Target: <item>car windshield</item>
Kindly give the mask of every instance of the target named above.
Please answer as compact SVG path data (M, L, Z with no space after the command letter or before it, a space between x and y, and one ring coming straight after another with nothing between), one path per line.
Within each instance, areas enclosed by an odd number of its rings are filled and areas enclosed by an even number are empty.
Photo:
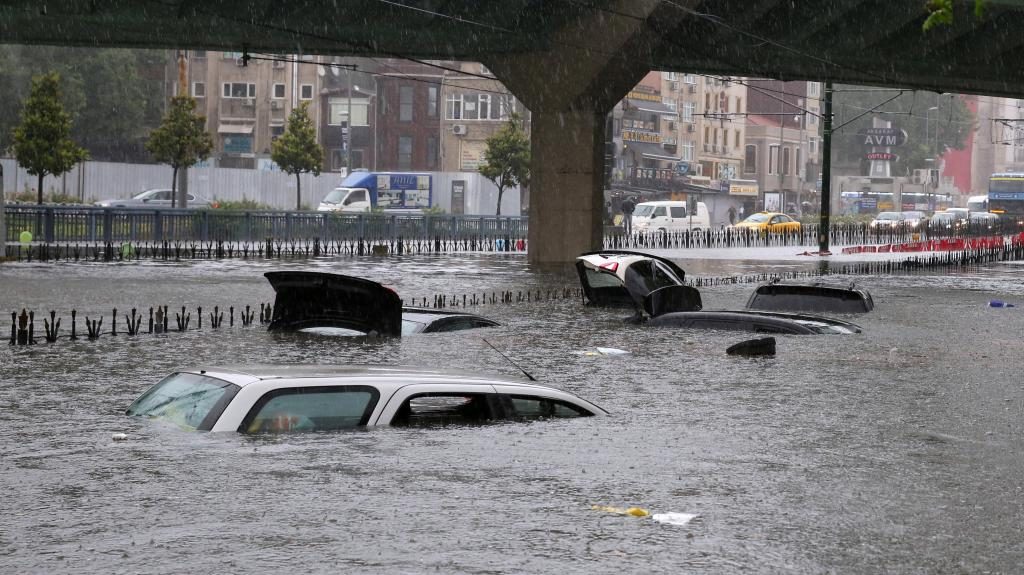
M225 406L239 389L234 384L207 376L188 373L176 373L169 376L151 388L130 405L127 411L127 415L155 418L168 421L188 430L209 429Z
M132 199L137 199L139 200L148 198L157 194L160 190L146 190L133 196Z
M853 334L857 332L843 325L831 324L818 321L802 319L794 319L795 322L803 325L811 329L820 334Z
M425 323L402 318L401 331L402 336L410 335L421 332L425 329L426 325Z
M758 223L762 223L768 221L769 217L767 214L757 213L759 214L754 214L746 218L743 222Z
M649 204L645 205L639 205L635 208L633 216L646 217L651 215L655 211L655 206Z
M327 194L326 194L322 200L322 203L333 204L339 203L346 194L346 190L340 190L336 189L331 191Z
M883 212L877 215L877 220L897 220L901 217L899 214L892 212Z
M919 211L908 211L902 213L904 219L920 219L924 218L924 213Z

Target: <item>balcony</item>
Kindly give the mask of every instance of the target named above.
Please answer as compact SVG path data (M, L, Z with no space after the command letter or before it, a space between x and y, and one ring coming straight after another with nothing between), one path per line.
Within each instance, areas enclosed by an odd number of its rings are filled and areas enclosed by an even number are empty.
M256 117L256 102L255 98L222 98L219 102L219 117L222 119L247 119L254 120Z

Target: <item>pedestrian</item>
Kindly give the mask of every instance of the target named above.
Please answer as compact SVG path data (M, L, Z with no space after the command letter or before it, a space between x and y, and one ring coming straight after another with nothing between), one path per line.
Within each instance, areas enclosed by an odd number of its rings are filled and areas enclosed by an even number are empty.
M728 217L730 224L730 225L734 225L736 221L736 210L734 206L730 206L728 210Z
M631 235L632 231L632 215L635 209L635 204L631 197L627 197L622 203L620 208L623 215L623 221L624 231L626 235Z

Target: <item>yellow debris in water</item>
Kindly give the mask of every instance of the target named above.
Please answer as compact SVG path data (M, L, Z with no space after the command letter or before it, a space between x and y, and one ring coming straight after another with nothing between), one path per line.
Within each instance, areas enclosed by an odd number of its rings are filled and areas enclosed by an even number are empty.
M637 517L645 517L651 514L645 509L637 507L624 508L605 506L592 505L591 508L593 510Z

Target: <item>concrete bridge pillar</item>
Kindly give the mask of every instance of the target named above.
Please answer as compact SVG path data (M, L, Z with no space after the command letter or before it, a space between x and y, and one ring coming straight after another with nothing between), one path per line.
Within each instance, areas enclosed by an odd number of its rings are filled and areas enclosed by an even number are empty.
M603 143L605 139L605 111L586 110L582 111L550 112L541 111L532 115L531 134L531 188L529 212L529 260L538 263L555 263L571 261L582 252L596 249L601 246L603 229L602 215L604 207L603 188Z
M686 14L679 6L654 0L620 0L601 10L582 12L577 23L568 25L546 45L533 52L492 55L482 62L531 110L531 156L529 260L536 263L563 263L573 261L579 253L600 248L603 234L604 186L604 127L607 114L650 70L651 55ZM680 0L679 4L689 4L693 0Z

